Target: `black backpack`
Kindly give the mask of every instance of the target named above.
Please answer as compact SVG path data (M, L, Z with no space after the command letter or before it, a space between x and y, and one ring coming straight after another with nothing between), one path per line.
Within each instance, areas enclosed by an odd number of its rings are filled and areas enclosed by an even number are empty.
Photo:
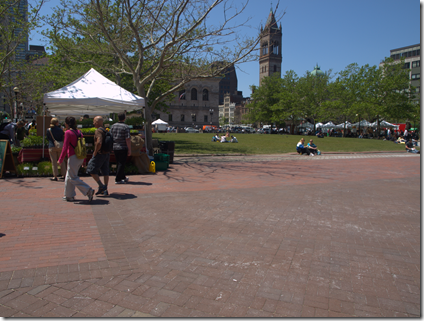
M102 141L101 151L104 153L108 153L112 151L113 149L113 137L111 133L103 128L100 127L100 129L104 132L103 143Z

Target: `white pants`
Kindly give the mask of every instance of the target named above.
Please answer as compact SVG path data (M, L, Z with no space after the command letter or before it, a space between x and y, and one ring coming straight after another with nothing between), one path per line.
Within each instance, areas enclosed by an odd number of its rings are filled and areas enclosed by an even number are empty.
M75 197L76 193L74 188L77 187L83 195L87 195L91 188L88 184L82 181L78 176L78 172L84 160L85 159L78 159L76 155L72 155L72 156L68 158L67 171L65 181L65 188L64 195L68 198Z

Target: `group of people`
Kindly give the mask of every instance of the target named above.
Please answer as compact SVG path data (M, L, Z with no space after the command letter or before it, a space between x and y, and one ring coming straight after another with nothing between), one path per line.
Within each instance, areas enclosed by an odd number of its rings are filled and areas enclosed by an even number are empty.
M49 151L52 163L54 177L52 178L53 182L58 180L58 165L60 165L62 177L60 178L65 180L65 186L63 200L70 202L75 201L76 192L76 188L91 201L94 195L100 195L107 196L108 194L110 151L105 149L106 130L103 125L103 116L96 116L93 120L93 124L96 129L94 136L94 149L92 157L89 161L86 168L86 172L91 175L98 185L97 192L86 183L79 178L78 171L83 164L84 160L77 157L75 150L79 137L83 137L81 131L77 129L77 124L74 117L67 117L65 120L65 132L60 126L57 118L52 118L50 127L47 131L47 138L49 142ZM115 184L124 184L128 182L129 178L125 176L124 169L127 157L131 155L131 142L130 129L125 123L125 113L119 113L118 118L119 122L112 125L110 131L113 141L113 150L117 164L117 173L115 179ZM55 141L64 144L59 148ZM100 179L99 174L103 175L103 183Z
M221 135L221 137L217 134L214 135L212 139L212 142L231 143L238 143L238 141L236 137L232 135L231 136L229 135L228 131L226 135ZM227 136L228 137L230 136L230 141L227 140Z
M297 142L296 151L300 154L306 154L311 156L320 155L321 153L318 149L316 145L313 143L313 139L310 139L310 140L306 147L305 144L305 139L303 138L302 137L298 143Z

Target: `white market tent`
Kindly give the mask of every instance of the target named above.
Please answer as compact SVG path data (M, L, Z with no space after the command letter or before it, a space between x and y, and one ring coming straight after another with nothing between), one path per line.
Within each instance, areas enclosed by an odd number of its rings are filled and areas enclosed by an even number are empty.
M125 110L128 112L140 109L145 105L145 99L130 92L122 88L102 75L92 68L84 75L70 84L57 90L44 94L44 104L51 114L56 115L68 115L66 116L87 115L94 116L122 112Z
M334 128L337 126L331 121L329 121L329 122L323 125L322 127L325 128Z
M335 126L335 128L340 129L344 129L346 124L346 128L351 128L352 126L350 122L346 121L345 123L342 123Z
M296 127L300 128L304 128L313 129L314 127L314 125L308 122L302 124Z
M352 127L359 127L360 124L360 127L369 127L371 126L371 122L370 124L367 120L361 120L363 121L352 124Z
M324 124L320 122L315 125L317 129L318 128L321 128L323 125Z
M388 122L384 120L380 121L380 128L392 128L397 127L397 126ZM377 128L378 124L378 122L376 121L370 125L372 126L370 127Z
M152 122L152 125L163 125L161 124L165 125L168 125L168 123L160 119L157 119L159 120L154 120L156 121Z

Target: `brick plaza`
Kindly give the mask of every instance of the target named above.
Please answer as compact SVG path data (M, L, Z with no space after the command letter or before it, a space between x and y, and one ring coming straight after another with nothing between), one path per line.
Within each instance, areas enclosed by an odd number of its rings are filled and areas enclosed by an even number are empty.
M128 185L109 185L110 197L95 197L91 204L77 190L76 203L62 202L63 182L53 182L46 178L0 179L0 317L9 317L357 317L421 317L420 252L421 228L420 197L420 156L403 153L332 154L315 157L284 155L221 157L176 157L169 170L152 175L132 175ZM85 181L94 188L96 183L89 177L83 177Z

